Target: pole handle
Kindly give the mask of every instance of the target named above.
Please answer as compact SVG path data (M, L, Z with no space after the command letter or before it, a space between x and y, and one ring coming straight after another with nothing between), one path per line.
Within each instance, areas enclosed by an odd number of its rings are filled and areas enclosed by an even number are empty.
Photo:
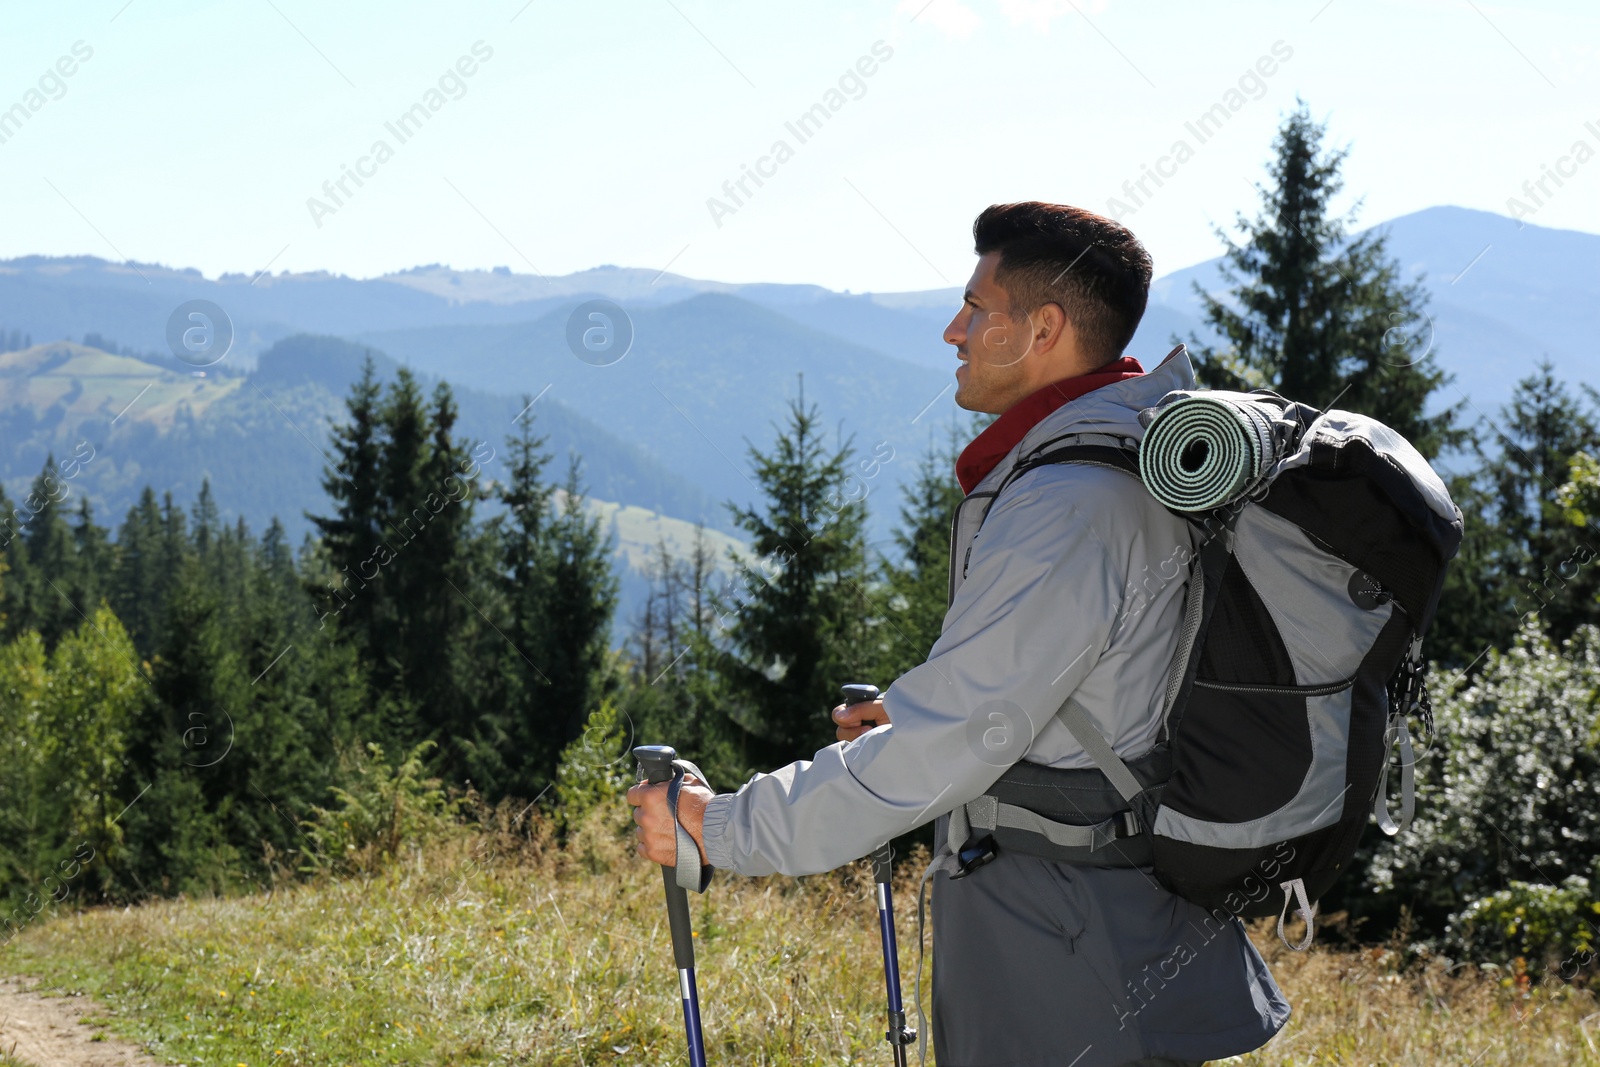
M674 747L663 745L644 745L633 748L633 754L638 762L640 771L645 776L644 780L652 784L670 781L672 777L673 763L678 757Z
M847 706L865 702L877 701L881 694L878 686L862 683L853 683L841 686L841 694L843 702ZM874 727L880 724L877 720L861 720L863 725Z

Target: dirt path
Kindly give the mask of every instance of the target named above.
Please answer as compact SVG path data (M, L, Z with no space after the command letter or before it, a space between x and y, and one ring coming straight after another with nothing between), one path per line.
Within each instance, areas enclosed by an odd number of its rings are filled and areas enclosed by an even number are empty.
M164 1067L161 1063L142 1053L137 1047L83 1021L84 1017L98 1013L101 1007L89 998L78 996L45 996L33 991L38 986L30 980L5 977L0 979L0 1048L31 1067Z

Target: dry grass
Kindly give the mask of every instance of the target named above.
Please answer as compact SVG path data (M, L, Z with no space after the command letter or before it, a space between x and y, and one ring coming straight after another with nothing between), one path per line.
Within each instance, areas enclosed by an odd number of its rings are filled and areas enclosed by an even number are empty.
M682 1034L658 871L631 856L626 816L614 809L560 850L541 826L530 839L501 832L463 836L377 874L282 887L257 897L158 902L138 909L101 909L44 924L17 939L0 966L99 997L111 1010L110 1027L176 1064L353 1063L578 1065L681 1062ZM712 1063L790 1065L883 1062L881 980L869 870L863 865L806 880L723 878L693 903L705 1024ZM1582 1023L1600 1023L1590 994L1506 987L1474 969L1399 975L1389 952L1290 954L1256 931L1296 1012L1290 1027L1264 1050L1231 1062L1253 1065L1598 1065ZM914 862L897 889L907 986L915 957Z
M1502 978L1469 964L1450 972L1442 963L1401 973L1393 950L1291 952L1276 940L1274 921L1263 920L1253 925L1252 934L1294 1009L1290 1024L1262 1050L1227 1062L1259 1067L1311 1067L1315 1065L1392 1065L1408 1067L1443 1065L1558 1067L1600 1064L1600 1007L1591 993L1558 983L1532 987L1524 978Z

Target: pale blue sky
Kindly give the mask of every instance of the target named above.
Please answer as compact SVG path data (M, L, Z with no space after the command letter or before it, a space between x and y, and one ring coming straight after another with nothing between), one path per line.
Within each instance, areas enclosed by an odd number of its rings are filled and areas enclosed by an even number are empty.
M1211 225L1250 208L1274 128L1299 92L1352 153L1345 173L1369 223L1441 203L1496 211L1582 139L1600 150L1600 19L1593 4L1415 0L1405 2L1135 3L1124 0L936 0L768 5L706 0L319 4L306 0L123 0L65 5L11 3L0 39L0 110L45 101L0 143L0 256L83 253L200 268L205 273L327 269L363 278L422 263L563 273L611 262L731 281L811 282L853 291L921 289L961 283L971 268L970 219L989 202L1039 197L1100 209L1182 138L1195 150L1125 221L1146 241L1160 274L1217 254ZM1600 158L1576 166L1531 221L1600 234ZM491 51L405 144L385 129L479 43ZM1184 126L1219 101L1277 44L1290 53L1203 145ZM318 227L306 203L382 139L393 151ZM706 202L782 140L793 152L718 225ZM823 129L803 143L784 127L826 96L877 44L889 56L846 85ZM93 55L57 84L46 73L80 41Z

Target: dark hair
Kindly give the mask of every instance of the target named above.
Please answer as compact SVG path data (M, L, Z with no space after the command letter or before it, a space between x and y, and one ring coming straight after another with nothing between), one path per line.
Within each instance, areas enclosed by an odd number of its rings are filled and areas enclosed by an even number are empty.
M973 228L976 253L1001 252L995 280L1007 290L1015 313L1030 313L1048 303L1057 303L1073 323L1085 352L1105 364L1117 358L1131 340L1145 310L1153 265L1147 250L1127 228L1110 219L1073 206L1036 202L991 205L976 218Z

